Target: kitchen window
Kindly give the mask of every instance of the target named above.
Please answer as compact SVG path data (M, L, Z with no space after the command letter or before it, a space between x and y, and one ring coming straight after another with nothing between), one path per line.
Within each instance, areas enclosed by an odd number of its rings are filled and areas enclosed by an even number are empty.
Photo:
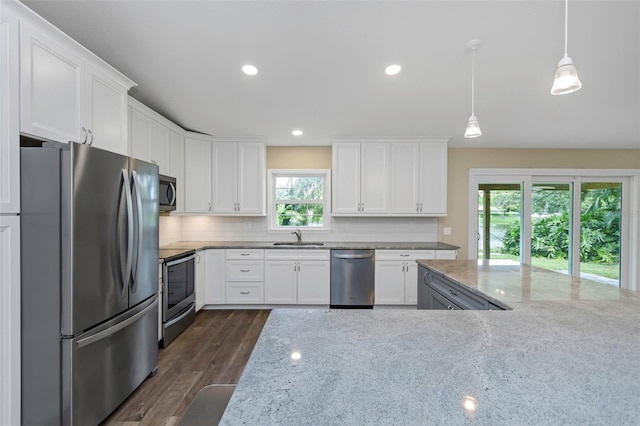
M330 221L330 171L325 169L286 170L282 169L270 169L268 173L269 183L269 216L270 230L288 230L297 228L311 230L328 230Z

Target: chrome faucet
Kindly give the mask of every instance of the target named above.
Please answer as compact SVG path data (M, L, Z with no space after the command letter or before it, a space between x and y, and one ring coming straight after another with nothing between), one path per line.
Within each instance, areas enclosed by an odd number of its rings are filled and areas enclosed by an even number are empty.
M302 234L300 229L296 229L296 230L290 233L296 235L297 239L297 243L300 244L302 241Z

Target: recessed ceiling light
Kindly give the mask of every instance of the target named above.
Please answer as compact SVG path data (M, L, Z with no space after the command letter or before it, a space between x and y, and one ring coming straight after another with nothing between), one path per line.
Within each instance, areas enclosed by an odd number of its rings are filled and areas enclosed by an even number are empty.
M244 65L242 68L242 70L245 74L250 75L252 76L257 74L258 72L258 70L255 66L251 65Z
M295 130L293 130L292 133L294 136L301 136L303 133L303 131L298 129Z
M394 75L398 74L401 70L401 66L396 64L394 64L386 67L385 72L388 75Z

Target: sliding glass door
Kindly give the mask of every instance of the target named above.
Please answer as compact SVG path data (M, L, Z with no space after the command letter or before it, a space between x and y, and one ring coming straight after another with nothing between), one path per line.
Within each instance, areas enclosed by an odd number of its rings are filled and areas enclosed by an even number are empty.
M628 245L624 237L626 219L623 213L629 180L624 177L530 175L487 175L475 180L476 196L474 213L475 221L472 231L477 233L477 244L475 248L478 259L514 261L598 281L615 286L621 286L621 276L624 270L621 260Z

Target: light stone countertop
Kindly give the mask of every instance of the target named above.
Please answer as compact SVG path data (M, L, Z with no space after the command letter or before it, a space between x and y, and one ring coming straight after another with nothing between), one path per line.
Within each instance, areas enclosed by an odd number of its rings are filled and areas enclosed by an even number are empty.
M456 250L460 247L440 242L322 242L323 245L274 245L274 242L230 241L182 241L169 244L160 247L160 257L169 252L164 250L177 250L177 252L171 252L173 256L180 251L214 249L315 249L368 249L411 250ZM303 242L308 242L304 238Z
M222 425L379 425L472 424L495 425L636 425L640 423L640 303L638 294L552 272L524 266L484 265L463 261L418 261L424 265L448 274L468 287L493 292L492 296L514 308L507 311L445 311L376 309L366 310L279 309L272 311L222 419ZM462 404L468 396L478 404L475 411L466 410ZM300 352L300 359L291 359L292 352Z

